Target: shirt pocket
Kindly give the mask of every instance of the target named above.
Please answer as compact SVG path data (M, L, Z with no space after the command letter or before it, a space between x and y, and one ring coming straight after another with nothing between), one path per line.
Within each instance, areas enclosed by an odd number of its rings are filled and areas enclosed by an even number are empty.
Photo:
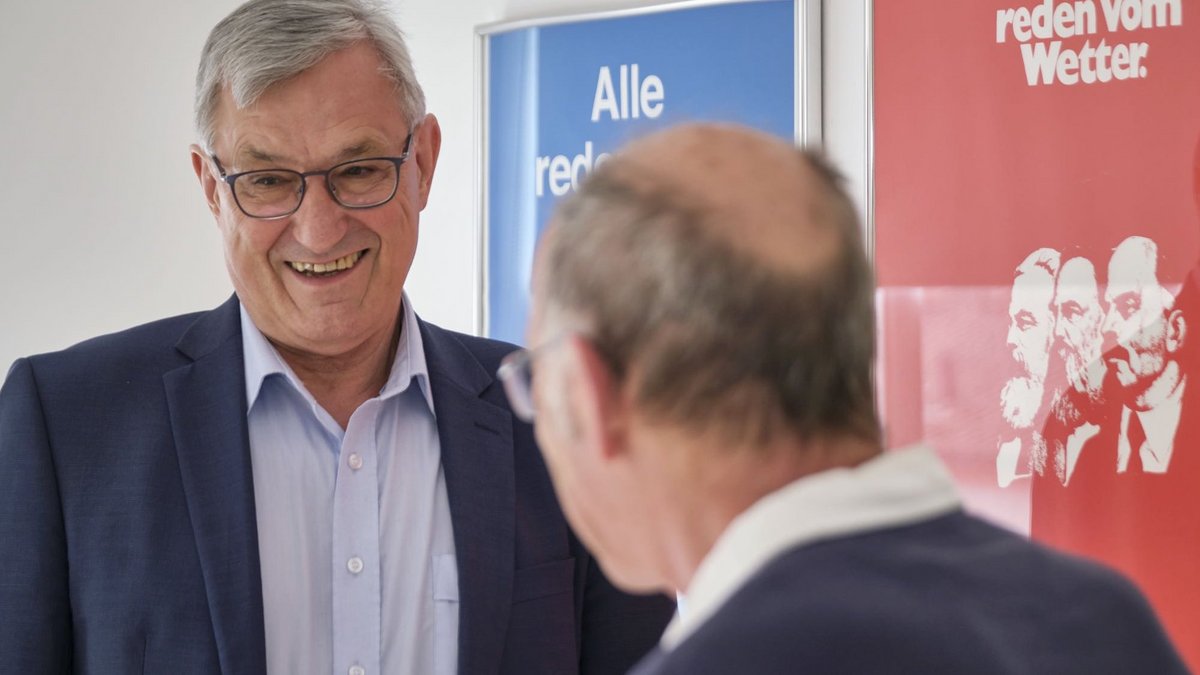
M433 558L434 651L435 675L455 675L457 668L457 655L459 624L459 590L456 554L437 554Z

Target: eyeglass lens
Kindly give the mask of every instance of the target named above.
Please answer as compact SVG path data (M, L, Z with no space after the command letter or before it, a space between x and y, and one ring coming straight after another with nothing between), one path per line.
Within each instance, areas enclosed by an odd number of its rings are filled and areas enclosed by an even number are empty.
M365 159L338 165L329 171L328 182L334 197L344 207L369 207L388 201L397 189L399 172L395 163L389 159ZM265 170L248 172L237 177L233 185L239 204L247 214L260 217L268 217L286 214L297 209L304 193L304 175L288 170Z
M532 378L531 361L528 351L522 350L511 354L504 361L499 373L511 406L519 419L528 422L532 422L535 414L532 398Z

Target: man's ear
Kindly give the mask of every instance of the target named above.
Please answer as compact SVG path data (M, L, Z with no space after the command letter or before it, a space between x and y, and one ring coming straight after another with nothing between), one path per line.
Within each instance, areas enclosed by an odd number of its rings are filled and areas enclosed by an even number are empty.
M218 179L213 173L210 167L207 153L197 144L192 144L190 148L192 164L203 191L207 205L215 217L219 215L220 207L219 197L217 193L218 185Z
M628 418L628 405L624 398L623 390L609 366L586 338L573 334L564 348L568 351L571 364L567 406L571 411L577 433L587 446L598 451L600 460L610 460L623 454L626 450L626 433Z
M424 119L416 128L412 142L416 145L415 164L419 171L419 207L422 211L428 202L433 177L440 152L441 136L440 126L436 117L432 114L427 114Z
M1186 318L1181 310L1174 309L1169 312L1167 317L1166 344L1168 353L1176 353L1185 345L1187 329L1186 322Z

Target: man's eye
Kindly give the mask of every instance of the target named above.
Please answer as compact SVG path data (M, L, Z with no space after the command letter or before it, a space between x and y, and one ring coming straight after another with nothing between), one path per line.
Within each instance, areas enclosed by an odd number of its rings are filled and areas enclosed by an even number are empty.
M250 174L246 177L253 188L260 189L276 188L290 185L295 183L295 179L288 174L268 172Z
M369 177L377 171L373 166L363 165L354 165L346 167L339 172L340 175L347 178L365 178Z
M1015 317L1015 322L1018 328L1022 330L1027 330L1036 326L1038 323L1032 314L1028 312L1021 312Z

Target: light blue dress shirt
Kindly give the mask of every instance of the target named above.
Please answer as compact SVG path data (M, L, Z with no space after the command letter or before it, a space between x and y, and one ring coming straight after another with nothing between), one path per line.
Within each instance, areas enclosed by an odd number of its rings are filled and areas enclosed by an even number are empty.
M428 372L416 317L405 294L402 315L403 326L389 378L377 397L365 401L352 415L345 431L315 400L242 308L241 315L255 501L261 565L268 672L273 673L328 673L354 675L455 673L457 664L458 586L453 533Z

